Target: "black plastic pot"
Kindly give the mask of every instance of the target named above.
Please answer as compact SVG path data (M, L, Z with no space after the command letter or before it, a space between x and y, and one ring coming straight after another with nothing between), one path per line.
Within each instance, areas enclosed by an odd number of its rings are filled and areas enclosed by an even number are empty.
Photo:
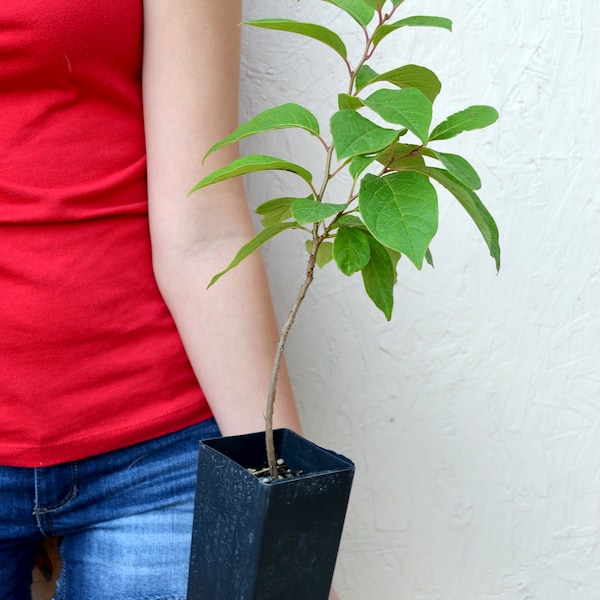
M266 484L246 469L259 468L266 462L263 433L204 440L200 444L198 476L188 591L188 600L327 600L332 579L354 472L354 464L346 458L316 445L286 429L275 430L276 451L294 472L302 470L303 475Z

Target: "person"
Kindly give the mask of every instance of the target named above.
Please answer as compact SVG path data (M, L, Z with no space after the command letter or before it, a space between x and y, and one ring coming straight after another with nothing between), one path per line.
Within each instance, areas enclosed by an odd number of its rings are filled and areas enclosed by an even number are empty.
M0 3L0 284L0 596L5 600L29 599L35 546L46 537L59 537L62 566L56 599L185 599L198 440L203 437L260 430L277 334L264 268L257 253L208 290L206 285L254 232L241 182L234 179L187 196L189 190L206 173L235 157L233 146L214 155L202 166L201 157L212 144L233 130L237 123L241 0L102 0L92 3L75 0L13 0ZM288 375L284 373L278 388L276 425L301 430Z

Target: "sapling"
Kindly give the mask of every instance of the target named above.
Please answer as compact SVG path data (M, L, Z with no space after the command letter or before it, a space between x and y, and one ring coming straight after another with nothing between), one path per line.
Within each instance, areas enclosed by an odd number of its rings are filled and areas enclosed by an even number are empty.
M410 27L434 27L452 31L452 22L445 17L401 15L406 0L325 0L351 17L362 33L356 63L350 61L346 43L338 33L323 25L282 18L247 20L245 25L300 35L319 42L337 56L348 77L347 87L337 95L337 108L329 120L329 131L322 135L317 118L310 110L293 102L264 110L208 149L207 156L225 146L262 132L291 128L301 129L315 137L323 153L323 173L320 180L298 161L257 154L243 156L203 178L192 191L226 179L265 170L286 171L295 174L306 186L306 196L270 199L257 207L263 228L241 248L228 266L211 280L210 285L275 236L289 229L301 230L307 234L306 247L308 255L305 278L280 333L267 399L266 418L266 442L268 463L272 480L277 479L277 465L273 440L273 417L276 385L286 341L292 325L314 277L315 266L322 268L332 260L347 277L360 272L366 293L388 321L393 313L393 289L397 279L397 263L403 255L420 270L425 262L433 265L430 244L438 229L438 195L431 179L450 192L473 220L499 270L500 252L496 223L475 192L481 188L480 177L468 161L460 155L434 149L438 141L450 139L463 132L487 127L496 121L499 115L491 106L473 105L453 114L432 127L433 104L442 89L437 75L425 66L409 64L379 73L372 65L384 39ZM347 188L342 196L336 187L336 202L328 202L330 183L343 173Z

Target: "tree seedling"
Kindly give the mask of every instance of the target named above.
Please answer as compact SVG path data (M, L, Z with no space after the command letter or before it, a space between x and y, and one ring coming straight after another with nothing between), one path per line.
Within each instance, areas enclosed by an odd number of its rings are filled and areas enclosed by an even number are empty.
M306 233L306 276L280 333L267 401L266 420L266 440L268 464L272 479L277 479L277 461L273 441L273 417L276 385L286 341L299 309L314 278L315 266L321 268L332 261L347 277L360 272L367 295L389 321L392 315L398 261L404 255L419 271L425 262L434 265L429 246L438 229L438 195L432 180L447 190L467 212L482 236L497 269L501 266L497 224L477 195L482 183L475 169L462 155L438 151L436 143L469 131L486 127L498 120L497 110L485 105L471 105L432 126L433 105L442 87L436 74L424 66L408 64L379 73L373 65L383 40L411 27L434 27L452 31L452 21L443 17L400 14L407 0L325 0L351 17L362 33L358 60L352 65L346 43L338 33L322 25L282 18L247 20L244 25L300 35L322 44L337 57L348 78L347 87L337 95L337 108L329 120L329 131L324 135L313 112L293 102L270 108L253 117L208 150L207 155L250 136L269 131L293 128L308 132L322 149L324 169L319 182L312 172L300 164L302 156L291 160L260 154L246 155L204 177L191 191L231 178L266 170L285 171L295 174L306 188L306 195L271 199L257 206L263 228L241 249L226 268L212 279L211 285L267 241L287 230L300 230ZM329 196L330 183L343 174L348 187L344 195Z

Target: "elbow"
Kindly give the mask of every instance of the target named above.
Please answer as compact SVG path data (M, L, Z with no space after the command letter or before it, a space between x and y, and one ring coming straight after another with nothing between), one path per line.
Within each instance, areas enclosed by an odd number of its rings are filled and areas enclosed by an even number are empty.
M153 247L152 252L152 267L155 281L161 295L168 306L170 306L172 298L175 292L177 277L175 273L176 266L173 261L168 259L162 252L158 252Z

